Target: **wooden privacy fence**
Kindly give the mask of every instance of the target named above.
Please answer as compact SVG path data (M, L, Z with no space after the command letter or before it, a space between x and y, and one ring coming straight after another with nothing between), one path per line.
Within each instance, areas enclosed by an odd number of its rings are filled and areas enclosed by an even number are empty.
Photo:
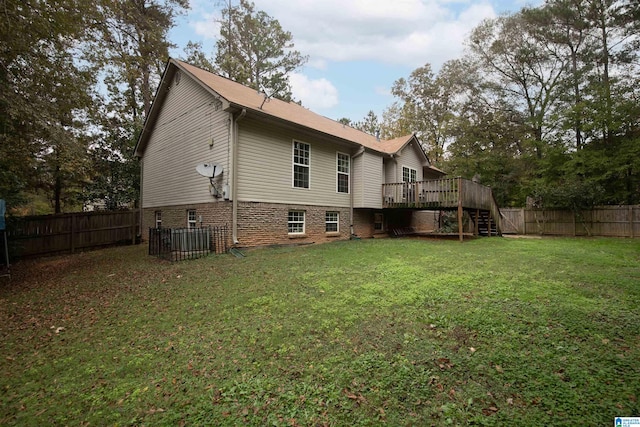
M14 258L73 252L96 247L117 244L134 244L140 231L140 222L139 210L129 210L125 211L111 211L83 212L53 215L18 217L10 218L7 227L10 254Z
M605 206L595 207L589 210L575 212L570 210L514 208L504 208L500 209L502 216L502 233L513 234L579 236L640 237L640 205L628 205L626 206Z

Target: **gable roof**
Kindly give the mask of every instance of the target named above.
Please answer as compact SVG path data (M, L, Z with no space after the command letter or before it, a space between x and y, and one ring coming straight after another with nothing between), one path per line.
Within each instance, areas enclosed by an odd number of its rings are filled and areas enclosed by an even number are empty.
M175 59L169 59L150 112L146 120L141 134L135 148L136 155L141 155L146 145L151 130L166 95L168 87L177 69L191 77L209 92L225 101L228 107L242 109L258 114L272 117L359 145L371 150L385 154L394 154L398 152L414 140L420 146L415 133L390 140L380 140L374 136L315 113L296 103L283 101L275 98L271 98L265 101L265 95L253 89L228 79ZM430 164L426 154L420 149L425 159Z

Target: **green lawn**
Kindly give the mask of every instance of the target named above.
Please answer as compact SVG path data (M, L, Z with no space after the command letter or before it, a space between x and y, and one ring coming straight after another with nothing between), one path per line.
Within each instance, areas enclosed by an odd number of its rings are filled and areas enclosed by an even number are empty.
M528 239L484 238L468 241L393 239L352 241L312 246L253 250L244 258L217 256L172 264L147 256L145 246L113 248L82 254L17 263L12 281L0 280L0 425L283 425L305 426L412 425L610 426L616 416L640 416L640 239Z

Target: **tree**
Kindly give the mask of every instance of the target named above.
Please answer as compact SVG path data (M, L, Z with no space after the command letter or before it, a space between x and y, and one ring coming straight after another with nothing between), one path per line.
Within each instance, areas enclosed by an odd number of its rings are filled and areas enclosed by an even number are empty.
M443 160L446 145L450 140L449 127L456 114L453 112L455 95L452 90L451 81L434 74L429 63L413 71L407 81L403 78L396 81L392 88L392 94L400 99L400 104L394 107L394 111L388 111L386 117L390 118L395 112L397 120L403 123L390 126L387 119L387 128L395 127L397 129L391 133L409 130L415 132L429 158L436 164Z
M353 127L366 133L380 137L380 125L377 116L373 110L370 110L367 114L362 120L357 122L353 124Z
M586 13L587 7L587 0L550 0L544 7L533 9L523 9L522 13L526 20L532 23L533 36L543 43L549 43L558 47L551 51L562 60L568 60L568 66L561 77L558 89L559 94L558 101L565 106L558 109L559 120L563 129L570 129L574 133L576 150L580 150L584 143L583 120L585 77L591 69L591 65L586 57L592 45L588 37L588 25Z
M56 212L61 210L65 198L63 190L76 185L64 171L74 169L77 160L86 155L86 140L81 137L83 122L79 119L86 115L91 105L91 89L95 82L95 71L87 65L81 47L92 40L92 32L96 19L92 11L84 9L85 3L78 0L61 0L54 3L34 0L5 0L0 18L0 106L0 189L0 198L5 198L12 207L24 202L26 193L35 191L37 185L48 190ZM46 174L40 166L47 163Z
M213 63L209 60L205 54L202 49L202 43L189 41L185 47L184 52L186 56L185 61L190 64L213 73L215 73L216 69Z
M283 30L279 22L262 11L256 11L254 3L247 0L241 0L237 6L232 6L231 1L223 11L221 24L220 37L216 44L217 52L215 63L220 73L233 80L258 90L265 90L268 95L287 100L291 100L291 91L288 75L305 64L308 58L295 50L292 36L290 32Z
M139 191L139 164L133 157L133 150L144 121L150 109L155 90L169 55L169 48L173 46L168 37L168 32L175 24L175 19L188 4L187 0L139 0L124 2L117 0L100 0L102 18L100 48L94 52L93 59L105 75L106 92L102 98L96 98L96 113L93 118L97 130L94 134L95 142L91 148L92 174L83 194L85 202L103 201L108 209L113 209L137 202Z

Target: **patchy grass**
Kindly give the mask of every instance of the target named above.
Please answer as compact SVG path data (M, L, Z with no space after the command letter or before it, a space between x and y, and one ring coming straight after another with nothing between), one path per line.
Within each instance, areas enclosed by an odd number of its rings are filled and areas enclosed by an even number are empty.
M0 282L0 425L327 425L572 425L611 425L615 416L640 416L640 241L626 239L481 239L466 242L400 239L343 242L307 247L252 250L245 259L219 256L171 264L148 257L143 245L19 263L14 268L14 280Z

